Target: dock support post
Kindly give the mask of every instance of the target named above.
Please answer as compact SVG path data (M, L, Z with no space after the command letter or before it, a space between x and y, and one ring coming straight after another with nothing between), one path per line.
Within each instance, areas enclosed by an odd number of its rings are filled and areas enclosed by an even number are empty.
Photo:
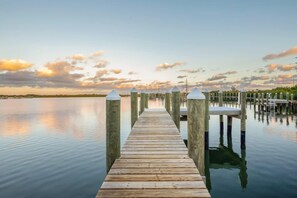
M258 112L260 115L261 109L261 93L258 93Z
M145 93L145 106L143 107L148 108L148 102L149 94L147 93Z
M198 88L194 88L191 92L187 97L188 120L187 126L188 130L188 154L190 158L192 158L198 169L201 175L205 175L204 165L205 161L204 160L205 148L204 144L205 138L204 139L205 131L205 97L200 91Z
M294 96L292 92L291 94L291 114L295 113L293 111L293 104Z
M245 149L246 147L245 141L246 125L246 93L243 89L241 92L241 149Z
M137 120L138 118L138 94L136 89L134 87L131 91L131 129Z
M227 136L231 136L232 130L232 117L231 116L227 116Z
M121 98L115 90L112 90L106 97L106 169L107 173L108 173L113 164L116 159L120 157L120 110Z
M180 90L175 86L172 90L172 118L178 129L179 131L180 129Z
M256 110L256 93L254 91L253 96L254 109L254 113Z
M142 91L140 97L141 95L140 100L140 110L139 115L140 115L144 112L145 106L145 93L146 92Z
M170 91L167 91L165 94L165 105L166 111L170 114L171 114L170 107Z
M223 134L224 123L223 122L223 115L219 115L220 125L220 134ZM218 94L219 100L219 105L220 107L223 106L223 94L221 90L220 90Z
M204 93L205 97L205 149L208 150L209 146L209 108L210 94L207 88Z
M288 115L289 111L289 92L287 92L286 95L287 104L286 105L286 115Z

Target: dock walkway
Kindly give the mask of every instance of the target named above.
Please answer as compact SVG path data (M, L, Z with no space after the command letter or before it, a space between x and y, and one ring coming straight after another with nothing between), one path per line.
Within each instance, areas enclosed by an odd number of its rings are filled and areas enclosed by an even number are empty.
M120 158L116 160L105 179L96 197L185 197L211 197L192 159L188 157L188 152L177 128L168 113L163 109L149 109L143 112L135 124L126 142L122 149Z

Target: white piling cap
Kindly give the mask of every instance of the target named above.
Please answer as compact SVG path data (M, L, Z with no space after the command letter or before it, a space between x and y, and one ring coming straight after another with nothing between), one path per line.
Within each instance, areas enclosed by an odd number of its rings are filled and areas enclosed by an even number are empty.
M205 95L197 88L193 88L189 94L188 93L187 99L201 99L199 100L205 99Z
M119 94L114 90L113 90L106 96L106 100L120 100L121 98Z
M239 91L242 93L245 93L247 91L243 89ZM263 93L262 92L262 94L263 94Z
M176 85L175 87L173 87L171 91L174 92L180 92L180 91Z
M209 93L209 89L207 88L205 88L204 91L205 93Z
M224 92L220 89L219 92L220 93Z
M138 93L137 92L136 88L132 88L131 91L132 93L136 93L134 92Z

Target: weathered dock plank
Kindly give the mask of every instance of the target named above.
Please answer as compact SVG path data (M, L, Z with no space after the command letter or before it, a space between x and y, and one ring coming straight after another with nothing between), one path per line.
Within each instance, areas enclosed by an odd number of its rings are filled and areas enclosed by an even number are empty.
M177 128L168 113L164 110L152 111L154 110L145 110L135 123L131 132L121 151L121 157L115 161L104 181L96 197L186 197L203 197L208 198L210 195L197 168L192 159L188 157L188 152Z

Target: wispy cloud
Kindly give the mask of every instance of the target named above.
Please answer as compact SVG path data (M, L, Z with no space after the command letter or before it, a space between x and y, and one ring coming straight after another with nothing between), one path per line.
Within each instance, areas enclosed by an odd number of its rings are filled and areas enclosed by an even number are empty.
M97 63L93 66L96 68L102 68L106 67L109 63L109 61L105 60L101 60L97 61Z
M224 73L219 73L207 79L209 81L215 81L225 79L227 78L227 74L228 75L236 74L238 72L236 71L231 70L233 71L222 72Z
M129 74L127 75L136 75L137 73L138 72L131 71L127 73Z
M109 71L115 74L119 74L122 73L122 70L120 69L112 69Z
M270 65L266 65L265 68L267 68L268 72L270 73L276 71L274 70L285 71L290 71L296 69L297 69L297 66L292 64L285 64L287 65L279 64L268 64Z
M214 81L224 79L228 78L227 77L226 75L218 74L216 75L215 75L207 79L209 81Z
M92 58L95 58L103 55L104 53L104 51L102 50L98 50L100 51L97 51L93 53L88 57Z
M26 69L30 68L33 64L23 60L15 59L3 59L1 60L0 61L0 72L1 70L4 71L17 71Z
M177 76L177 78L182 79L182 78L186 78L188 76L184 75L181 75Z
M269 54L263 57L264 62L265 61L275 59L284 57L292 55L297 55L297 46L294 47L282 52L274 54Z
M197 68L199 69L186 69L180 70L180 72L191 73L195 73L204 72L206 71L202 68Z
M179 61L175 62L171 64L167 63L160 64L156 67L156 71L161 71L174 68L180 66L185 65L185 62Z

